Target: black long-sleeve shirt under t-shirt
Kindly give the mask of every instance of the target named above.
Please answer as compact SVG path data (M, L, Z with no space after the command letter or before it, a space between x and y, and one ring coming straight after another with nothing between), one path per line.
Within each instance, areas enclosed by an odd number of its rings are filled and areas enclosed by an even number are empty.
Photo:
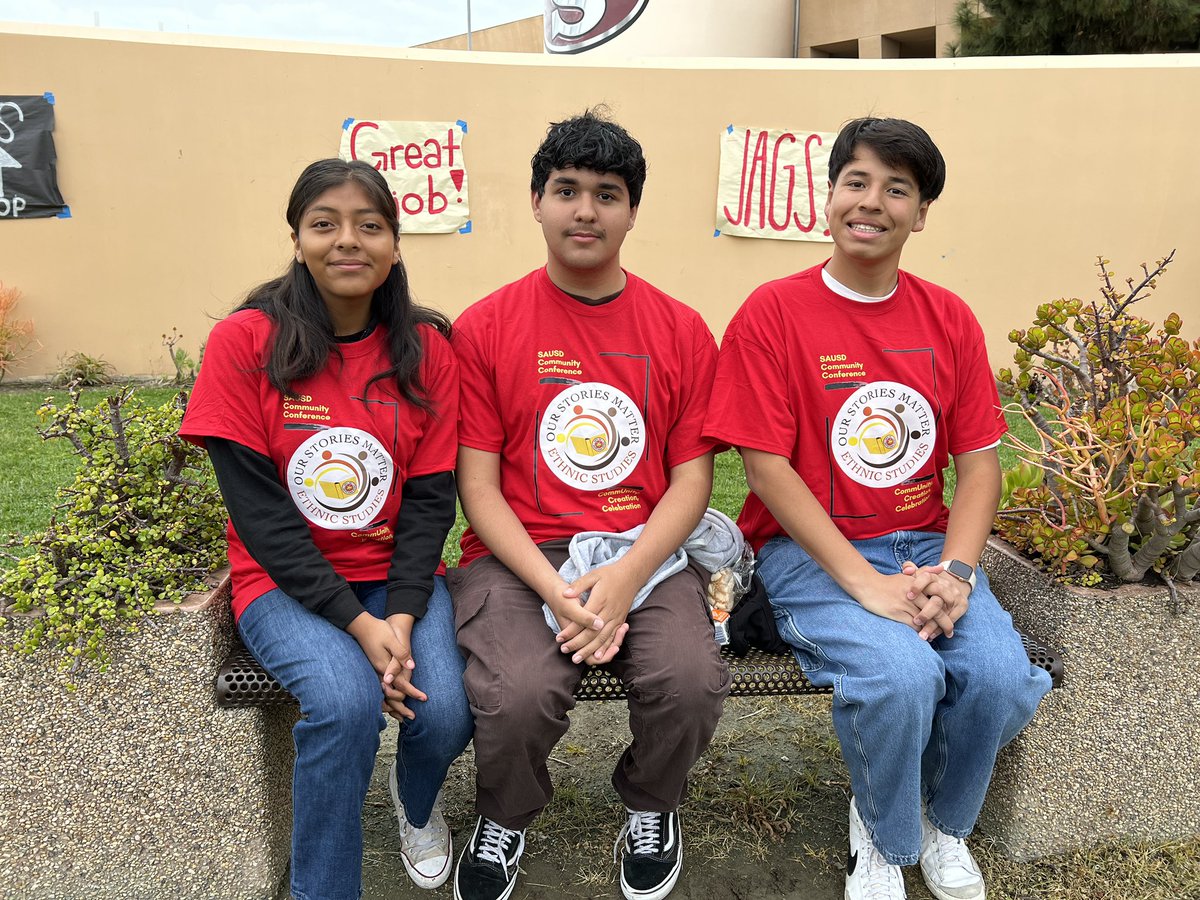
M235 441L209 436L205 442L230 518L248 552L282 591L344 630L364 609L345 578L338 574L313 543L309 527L278 476L275 464L266 456ZM456 493L453 472L441 472L407 479L402 487L400 512L393 526L395 545L388 570L386 616L401 613L422 617L427 606L446 535L454 522Z

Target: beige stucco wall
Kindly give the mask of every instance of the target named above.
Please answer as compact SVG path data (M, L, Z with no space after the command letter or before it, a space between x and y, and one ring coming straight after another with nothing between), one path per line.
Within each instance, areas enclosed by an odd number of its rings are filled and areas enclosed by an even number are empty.
M634 56L689 57L696 56L790 58L794 55L794 33L796 0L755 0L752 8L725 0L654 0L625 31L601 45L583 51L590 55L609 58ZM472 47L476 51L544 52L545 19L540 15L473 32ZM467 50L466 33L420 45L421 49Z
M784 58L826 56L814 47L848 44L860 58L898 58L902 53L895 37L911 38L916 31L934 34L935 57L946 56L946 45L959 37L954 15L959 0L755 0L753 6L722 0L655 0L625 32L603 45L585 52L611 57L632 56L699 56ZM544 52L544 17L536 16L473 32L472 45L474 50L538 53ZM467 49L466 33L417 46L423 49ZM795 30L798 11L799 33Z
M542 53L544 48L544 29L542 16L538 15L488 28L473 31L471 37L471 49L475 51L502 52ZM463 51L468 49L468 36L464 33L455 36L418 45L422 49L437 50L456 50Z
M0 26L0 93L56 93L59 182L74 215L69 220L0 221L0 279L25 291L19 314L33 318L44 348L17 375L50 372L59 353L76 350L103 355L127 374L169 371L159 335L176 325L191 348L250 286L279 272L289 249L282 209L294 178L307 161L336 152L344 118L465 119L473 234L404 237L402 247L418 298L450 313L544 261L544 244L528 208L528 160L549 121L603 100L646 147L651 172L637 226L624 248L625 265L701 310L717 335L754 285L824 260L831 246L713 236L719 133L729 123L833 130L849 117L869 113L908 116L929 128L950 162L947 190L905 252L905 268L955 289L973 304L985 328L995 365L1008 356L1004 334L1027 321L1038 302L1065 295L1094 296L1093 257L1104 252L1120 274L1176 246L1180 254L1148 313L1158 320L1172 308L1183 313L1190 337L1200 329L1200 225L1194 155L1200 128L1193 116L1160 114L1162 98L1200 96L1200 56L1054 59L889 61L743 60L637 61L605 68L589 53L572 59L193 39L163 44L160 35L123 35L84 28L67 36L30 26Z
M681 57L697 56L791 58L794 54L794 33L796 0L755 0L752 7L727 0L654 0L625 31L603 44L584 51L590 55L610 58L636 56ZM473 32L472 47L476 51L544 52L544 17L540 15ZM421 49L467 50L466 33L420 45Z

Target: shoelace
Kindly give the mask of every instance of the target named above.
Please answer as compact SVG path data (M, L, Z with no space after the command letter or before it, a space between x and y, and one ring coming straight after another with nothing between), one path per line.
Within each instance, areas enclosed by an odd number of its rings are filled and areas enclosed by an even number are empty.
M949 877L954 870L959 879L974 880L975 874L970 855L964 840L955 837L935 829L935 838L938 854L939 867L944 877Z
M863 861L867 868L867 878L864 887L864 900L896 900L896 898L905 896L902 876L899 866L890 865L872 844Z
M445 850L444 831L446 827L444 821L438 822L436 815L431 815L430 820L424 828L418 828L408 823L404 840L413 858L418 859L424 859L432 850L444 855Z
M505 854L506 846L509 842L519 838L519 832L507 829L490 820L485 818L482 833L476 849L476 859L495 863L501 867L506 873L509 862Z
M619 861L619 847L627 835L632 839L633 855L645 855L657 852L663 814L654 812L630 812L629 818L620 831L614 846L614 862Z

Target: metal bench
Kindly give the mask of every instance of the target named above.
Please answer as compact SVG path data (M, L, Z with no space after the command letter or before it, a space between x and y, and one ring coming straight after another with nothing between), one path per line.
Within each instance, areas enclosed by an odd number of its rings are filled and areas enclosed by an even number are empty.
M732 676L731 696L773 696L830 693L829 689L817 687L810 683L793 657L753 650L745 657L735 657L726 650L721 652L729 665ZM297 702L275 679L265 672L238 638L217 672L215 683L216 703L223 708L239 708L291 704ZM619 678L604 669L593 667L586 672L576 693L577 701L621 699L627 695ZM1060 653L1018 630L1031 664L1041 667L1050 673L1055 687L1060 686L1063 676L1063 665Z

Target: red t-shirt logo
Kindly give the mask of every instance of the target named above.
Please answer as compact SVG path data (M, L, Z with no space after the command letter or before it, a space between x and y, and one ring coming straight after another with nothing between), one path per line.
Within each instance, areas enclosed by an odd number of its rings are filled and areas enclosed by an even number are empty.
M877 381L858 388L843 404L835 417L832 439L835 460L846 475L860 484L881 488L895 485L915 476L932 456L935 437L934 417L928 401L913 389L895 382Z
M392 458L380 442L371 434L355 428L337 427L321 430L303 441L292 454L287 467L289 489L296 505L310 522L320 527L333 530L352 530L372 527L387 498L394 471Z
M645 424L641 411L626 394L613 386L598 382L588 382L569 386L554 397L543 415L538 441L542 460L561 481L581 490L598 491L617 486L627 478L636 467L644 452Z

